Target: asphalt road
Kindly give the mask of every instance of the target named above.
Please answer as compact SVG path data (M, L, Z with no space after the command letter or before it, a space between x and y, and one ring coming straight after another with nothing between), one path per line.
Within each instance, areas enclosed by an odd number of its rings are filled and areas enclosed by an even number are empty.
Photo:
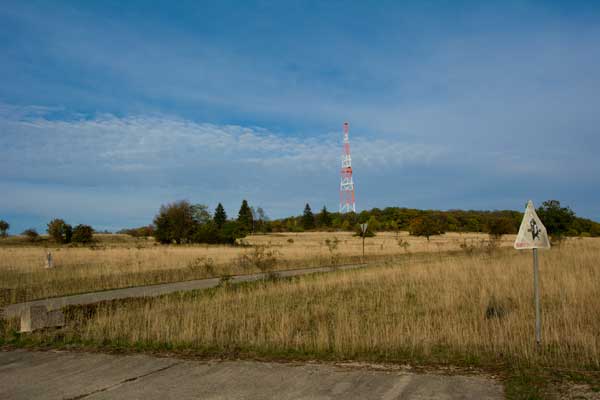
M401 370L377 370L361 367L353 367L325 364L283 364L248 361L194 361L171 358L162 358L143 355L114 355L90 353L50 351L44 352L32 352L24 350L0 351L0 399L141 399L145 400L162 399L250 400L267 399L285 400L289 399L316 400L341 399L345 400L446 399L503 399L503 389L500 383L488 378L473 376L451 376L431 374L416 374Z

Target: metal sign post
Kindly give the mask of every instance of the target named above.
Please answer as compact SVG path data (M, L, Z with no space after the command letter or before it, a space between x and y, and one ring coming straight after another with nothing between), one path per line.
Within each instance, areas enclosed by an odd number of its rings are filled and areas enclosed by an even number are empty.
M360 224L362 240L362 261L364 264L365 248L365 235L367 231L368 223L362 223L364 224Z
M539 278L539 268L538 249L550 249L550 243L546 229L537 215L532 201L529 201L513 248L518 250L533 249L533 270L534 292L535 316L535 339L538 349L541 345L541 316L540 301Z
M540 302L539 279L539 270L538 253L538 249L534 247L533 252L533 261L534 291L535 313L536 320L535 325L535 333L536 343L538 347L541 345L541 317Z

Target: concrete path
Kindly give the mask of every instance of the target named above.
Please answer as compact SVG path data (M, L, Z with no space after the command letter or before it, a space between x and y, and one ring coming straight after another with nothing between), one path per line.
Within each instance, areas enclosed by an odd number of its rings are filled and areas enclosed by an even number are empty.
M497 381L480 377L413 374L402 371L386 371L318 364L282 364L245 361L191 361L169 358L160 358L143 355L130 355L124 356L89 353L78 353L51 351L45 352L31 352L22 350L0 352L0 399L142 399L146 400L161 399L251 400L258 399L314 399L318 400L337 399L349 400L442 399L503 399L503 388Z
M59 309L68 305L75 305L90 304L102 301L140 297L153 297L175 292L211 288L215 287L219 284L220 278L205 279L188 281L154 285L110 290L38 300L27 302L9 305L0 310L0 317L6 318L19 317L23 311L32 306L43 305L49 310ZM291 277L316 273L329 272L336 270L347 270L361 268L366 266L366 264L355 264L333 267L322 267L277 271L278 276L283 277ZM235 283L260 280L264 278L266 274L258 273L259 274L239 275L231 277L230 282Z

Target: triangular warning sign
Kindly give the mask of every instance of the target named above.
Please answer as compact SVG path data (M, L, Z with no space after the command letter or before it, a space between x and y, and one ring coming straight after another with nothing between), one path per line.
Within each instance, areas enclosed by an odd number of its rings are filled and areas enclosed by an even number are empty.
M546 229L537 215L532 201L530 200L527 205L524 215L516 240L513 247L518 250L527 249L544 248L546 249L551 247L550 244Z

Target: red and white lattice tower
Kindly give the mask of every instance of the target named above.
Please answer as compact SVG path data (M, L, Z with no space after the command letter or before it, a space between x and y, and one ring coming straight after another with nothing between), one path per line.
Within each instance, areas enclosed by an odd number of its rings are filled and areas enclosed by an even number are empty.
M340 186L340 213L355 212L355 196L354 185L352 175L351 157L349 139L349 125L346 121L343 126L343 145L344 151L342 155L341 181Z

